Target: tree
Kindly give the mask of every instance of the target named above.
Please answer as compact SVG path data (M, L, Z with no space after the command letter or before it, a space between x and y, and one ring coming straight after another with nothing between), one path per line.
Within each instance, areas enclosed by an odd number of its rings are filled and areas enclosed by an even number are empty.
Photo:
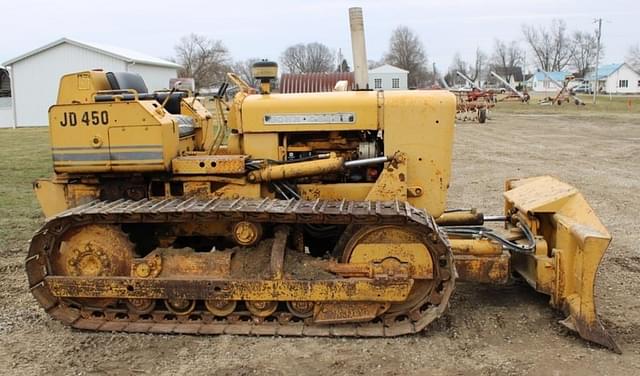
M384 59L385 63L389 64L408 71L408 85L411 87L418 87L425 84L428 79L427 59L424 47L418 36L406 26L398 26L392 33L389 44L389 51L385 54Z
M256 81L253 76L252 70L253 64L261 60L257 58L250 58L242 61L236 61L233 65L233 72L236 74L252 87L255 87Z
M342 53L341 49L339 49L337 53L337 57L336 61L338 62L335 72L350 72L351 69L346 59Z
M367 62L368 69L373 69L381 66L385 64L384 58L383 58L379 60L373 60L369 59Z
M455 52L453 60L450 69L455 72L456 71L458 71L466 75L468 74L469 68L469 64L465 61L462 58L461 54L459 52Z
M346 59L342 59L341 63L337 66L336 72L350 72L351 69L350 68Z
M444 75L443 79L444 81L449 87L454 86L456 78L456 74L452 71L450 70Z
M326 72L334 71L334 54L326 45L316 42L305 44L298 44L288 47L282 54L280 60L285 70L291 73L303 73Z
M523 52L516 41L512 41L508 43L495 38L494 43L494 47L492 55L492 64L496 67L504 71L510 71L514 68L522 64L523 60Z
M213 40L201 35L191 34L187 36L183 36L175 47L175 61L182 66L178 73L178 77L194 77L196 88L211 87L217 82L223 81L229 69L229 55L227 49L220 40Z
M486 73L488 59L486 54L478 47L476 50L475 60L474 64L470 73L470 78L475 82L479 82Z
M640 72L640 44L636 44L636 45L630 47L627 54L625 58L625 61L630 65L637 71Z
M549 28L542 26L536 28L530 25L523 25L522 29L524 37L533 52L536 62L537 67L546 71L560 71L567 67L571 58L572 51L570 44L570 39L566 33L566 24L563 20L557 19L553 19Z
M488 56L478 47L476 51L474 63L472 64L467 63L462 57L459 52L455 53L450 69L450 73L445 77L453 78L452 83L461 82L457 81L456 77L460 77L455 72L460 72L476 83L478 83L486 73L488 66ZM462 83L466 85L468 81L464 80Z
M460 82L458 78L459 77L456 72L459 72L467 76L469 72L470 68L469 64L465 61L463 59L460 53L456 52L453 59L452 63L449 69L450 73L445 77L445 79L449 78L448 81L451 85L455 85L458 82ZM463 85L467 84L464 80Z
M579 31L573 32L571 43L572 47L571 66L580 76L584 77L585 74L593 68L597 52L597 39L595 35L590 33ZM603 55L603 47L601 43L600 50L600 59Z

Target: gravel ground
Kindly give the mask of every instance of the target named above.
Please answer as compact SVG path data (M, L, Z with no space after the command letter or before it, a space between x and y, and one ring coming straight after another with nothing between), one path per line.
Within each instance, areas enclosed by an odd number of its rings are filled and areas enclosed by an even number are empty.
M564 329L558 322L563 317L547 305L547 297L521 285L499 287L459 284L446 315L431 325L423 334L389 339L270 338L223 336L211 337L81 332L67 328L47 317L28 293L22 264L28 244L2 241L0 254L0 374L92 375L103 374L205 375L301 374L372 375L440 374L471 375L640 375L640 252L637 246L640 240L640 128L639 117L624 116L497 114L487 124L463 123L457 126L453 179L450 194L450 207L476 206L488 213L499 214L502 207L501 192L505 178L550 174L579 187L611 232L614 239L601 267L596 292L600 315L624 351L621 356L586 342Z

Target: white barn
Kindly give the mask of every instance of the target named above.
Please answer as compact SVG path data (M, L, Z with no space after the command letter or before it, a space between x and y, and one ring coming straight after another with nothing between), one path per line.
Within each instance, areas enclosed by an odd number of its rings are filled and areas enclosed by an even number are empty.
M62 38L51 43L12 59L3 63L7 68L10 74L12 90L12 105L13 109L11 123L3 122L0 127L14 126L40 126L48 124L48 108L55 103L57 97L59 81L62 75L72 72L94 69L103 69L107 71L123 71L136 72L142 75L149 89L154 90L163 89L169 87L169 80L177 76L178 64L132 51L119 48L91 43L86 43L67 38Z
M629 64L625 63L619 64L610 64L599 67L597 71L599 91L616 94L631 94L640 93L640 73L635 71ZM584 80L590 83L592 90L595 85L595 70L586 75Z
M386 64L379 67L369 70L369 88L375 90L408 90L408 75L409 71L387 64Z

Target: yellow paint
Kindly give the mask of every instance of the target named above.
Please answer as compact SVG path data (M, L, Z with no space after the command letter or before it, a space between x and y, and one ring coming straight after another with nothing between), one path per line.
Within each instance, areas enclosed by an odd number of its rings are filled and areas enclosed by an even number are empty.
M69 206L66 197L66 184L57 184L48 179L38 179L34 184L34 188L38 200L44 214L47 218L51 217L58 213L68 209Z
M451 172L451 160L455 114L455 96L445 91L408 91L386 92L363 91L359 92L336 92L332 93L249 95L242 93L234 99L229 118L230 127L238 130L242 136L245 153L257 158L280 159L278 133L359 130L383 131L385 154L392 155L398 151L405 153L407 158L406 186L420 188L420 194L411 194L407 199L412 205L426 209L437 218L444 210ZM334 114L351 113L355 116L352 123L316 123L312 121L286 124L269 124L266 120L269 116L286 115L309 115L309 119L318 114Z
M276 301L330 301L402 302L406 299L413 285L413 280L389 281L382 283L374 283L370 280L364 279L338 279L307 281L301 280L237 280L227 279L223 284L229 288L218 294L220 299L231 300ZM154 286L152 279L113 278L107 285L98 280L52 276L46 278L46 283L55 296L70 297L141 298L160 299L166 297L166 289ZM184 295L189 299L208 294L213 295L211 291L197 290L185 291ZM177 278L172 281L187 283L191 280ZM134 286L133 291L126 288Z
M102 71L94 71L96 70L68 74L61 77L57 101L57 105L77 103L92 103L94 94L98 91L103 90L111 90L110 86L106 78L106 73Z
M172 160L172 171L177 174L211 175L212 174L245 174L245 161L246 157L243 155L204 155L177 157Z
M385 155L391 155L399 150L407 155L407 178L406 185L411 186L419 186L423 188L424 194L418 197L409 197L408 201L413 205L420 208L425 208L432 216L437 217L443 212L446 207L447 193L450 181L454 125L455 121L455 96L445 90L439 91L392 91L384 93Z
M449 241L454 254L473 255L498 255L502 254L502 247L499 243L486 239L462 239L450 238Z
M611 240L611 236L582 195L574 187L547 176L507 181L507 190L504 194L506 211L517 211L520 217L536 224L536 232L546 240L533 255L517 255L514 259L514 268L523 275L534 288L550 295L552 305L563 310L569 316L568 320L582 336L610 347L616 347L598 320L594 298L595 279L600 262Z
M365 200L370 201L391 201L395 200L402 201L407 201L407 177L406 154L402 153L398 153L394 156L394 160L385 167L373 186L371 190L367 195Z
M330 158L314 160L314 161L275 165L268 165L258 170L250 172L247 177L247 180L253 183L262 182L266 182L312 176L321 176L327 173L337 172L341 170L344 162L341 157L337 157L332 153Z
M408 263L411 270L410 277L418 279L429 279L433 278L433 264L429 252L423 243L407 243L399 242L392 244L376 243L358 244L354 250L349 261L350 264L367 263L382 263L388 258L392 258L404 263Z
M378 129L378 119L376 105L376 92L355 92L316 93L290 94L250 95L245 97L241 104L242 117L240 129L245 133L263 133L276 132L281 133L302 131L302 132L318 130L363 130ZM292 114L296 115L313 114L324 114L326 113L353 113L355 117L352 123L312 123L272 125L265 125L265 116Z
M322 199L339 200L343 199L350 200L364 200L364 199L374 185L373 183L338 183L336 184L299 184L298 187L302 198L308 200Z

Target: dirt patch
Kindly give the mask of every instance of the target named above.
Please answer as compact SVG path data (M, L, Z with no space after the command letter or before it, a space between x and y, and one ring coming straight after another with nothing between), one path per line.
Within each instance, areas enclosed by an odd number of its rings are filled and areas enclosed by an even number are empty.
M3 374L97 375L102 374L204 375L213 373L223 375L288 375L292 374L379 375L431 374L440 375L636 375L640 367L640 277L639 264L640 224L636 214L640 211L640 119L629 117L615 117L510 115L498 113L486 124L465 123L457 127L453 176L450 194L450 207L476 206L488 213L499 214L502 208L501 192L505 178L550 174L579 187L614 237L601 268L596 288L596 297L601 317L623 349L624 355L619 355L585 342L557 323L564 317L548 306L548 297L519 284L500 287L459 284L452 298L450 311L419 335L378 339L286 338L221 336L203 337L84 332L67 328L48 318L29 294L22 266L27 244L20 232L33 232L37 225L37 208L18 208L4 219L11 230L0 247L0 368ZM44 154L42 163L49 163L48 154ZM43 130L40 142L47 140Z
M640 273L640 257L632 257L627 258L617 257L611 257L611 262L629 271L636 273Z

